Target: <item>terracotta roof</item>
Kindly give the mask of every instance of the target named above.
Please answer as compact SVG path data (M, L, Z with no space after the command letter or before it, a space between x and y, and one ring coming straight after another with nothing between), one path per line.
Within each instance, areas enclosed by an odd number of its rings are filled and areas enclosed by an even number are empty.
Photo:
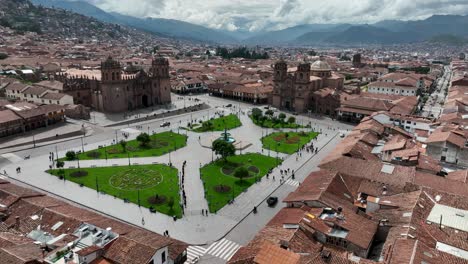
M283 249L278 246L274 245L269 242L265 242L260 248L260 250L254 259L255 262L259 264L298 264L300 257L300 255L287 250Z
M16 115L14 111L10 110L2 110L4 111L0 111L0 122L3 123L18 121L21 121L22 119L20 116Z
M79 255L80 256L86 256L90 254L99 250L102 250L102 248L98 246L94 245L87 247L80 250L75 253Z
M23 94L40 95L47 92L48 90L48 89L38 86L29 86L28 88L22 91Z
M118 237L111 245L105 252L104 257L109 260L116 263L148 263L157 251L155 248L139 243L134 240L130 239L126 237Z
M67 94L59 93L54 93L48 92L40 98L43 98L41 99L54 100L59 100L66 96L67 96Z
M446 177L448 179L456 181L465 182L463 183L468 183L468 170L456 170L458 171L453 171L448 173Z
M336 172L332 172L325 170L319 170L321 171L312 172L294 192L291 192L282 202L297 202L318 200L323 192L324 192L337 173Z
M361 160L343 156L343 157L327 163L322 163L318 166L321 168L339 172L344 175L347 175L387 184L398 186L403 186L409 182L413 182L415 171L415 167L406 167L402 166L385 164L379 161ZM385 172L386 167L392 172L389 173Z

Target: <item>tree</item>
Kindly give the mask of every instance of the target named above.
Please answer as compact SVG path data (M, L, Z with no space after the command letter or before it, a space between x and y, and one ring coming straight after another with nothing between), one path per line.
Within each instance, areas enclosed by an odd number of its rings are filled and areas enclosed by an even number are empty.
M140 144L142 146L147 146L151 141L151 140L150 136L146 133L142 133L138 135L136 139Z
M125 151L126 153L126 148L127 142L124 140L122 140L119 142L122 147L124 153Z
M267 117L263 115L259 117L259 121L262 126L263 126L264 123L267 119Z
M63 168L65 163L62 161L57 161L56 163L56 167L59 168Z
M171 210L172 212L173 208L175 202L173 197L170 197L167 203L169 207Z
M278 117L281 121L285 121L284 120L286 117L287 116L283 113L280 113L278 116Z
M0 60L2 60L8 58L8 55L5 53L0 53Z
M210 56L211 54L209 50L206 50L205 56L206 55Z
M243 179L249 176L249 171L244 167L239 167L239 168L235 170L234 175L236 177L240 179L240 181L243 181Z
M221 155L224 161L227 161L227 157L232 156L235 154L235 149L234 145L221 139L218 139L214 141L212 145L212 149L217 155Z
M204 122L202 124L202 130L205 131L209 131L213 129L213 127L214 127L212 122L208 121Z
M292 124L296 122L296 118L292 116L290 116L287 121L289 124Z
M73 160L75 160L76 156L76 152L74 151L67 151L65 157L66 155L66 159L70 161Z
M259 118L263 115L262 110L261 110L258 108L253 108L252 111L252 118L255 120L259 120Z
M273 110L267 110L265 113L265 115L271 116L270 117L274 115L274 114Z

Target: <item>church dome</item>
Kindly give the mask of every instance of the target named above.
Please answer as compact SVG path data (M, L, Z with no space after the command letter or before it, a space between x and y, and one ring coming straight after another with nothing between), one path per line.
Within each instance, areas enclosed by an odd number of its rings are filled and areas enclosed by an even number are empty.
M315 62L311 65L311 70L314 71L330 71L332 70L330 66L326 61L319 60Z

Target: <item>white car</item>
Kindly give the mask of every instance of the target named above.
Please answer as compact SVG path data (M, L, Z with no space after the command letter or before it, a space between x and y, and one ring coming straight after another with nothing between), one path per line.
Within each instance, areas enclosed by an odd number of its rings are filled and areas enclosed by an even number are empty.
M344 133L340 133L339 135L342 139L343 137L344 139L345 135Z

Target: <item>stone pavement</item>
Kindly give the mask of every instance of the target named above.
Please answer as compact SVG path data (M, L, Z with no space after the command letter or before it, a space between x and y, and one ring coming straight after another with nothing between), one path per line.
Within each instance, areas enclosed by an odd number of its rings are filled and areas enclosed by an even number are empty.
M46 128L42 128L38 129L14 136L3 138L0 142L0 149L19 147L23 146L30 145L29 147L37 146L54 141L61 141L76 137L87 136L91 135L93 133L93 129L87 125L70 122L65 122L67 123L53 125Z
M150 164L155 162L168 164L170 158L174 166L180 170L183 161L187 159L186 178L187 207L185 217L174 222L171 217L159 213L151 214L147 208L140 208L135 204L127 203L108 195L98 193L94 190L80 187L76 184L68 181L63 181L44 172L49 166L47 153L28 160L18 159L10 156L4 158L9 159L12 163L3 168L7 170L13 178L95 210L102 213L161 234L167 229L171 236L191 244L205 244L217 241L223 237L247 215L251 212L253 206L260 203L280 186L278 169L273 170L276 180L264 178L260 183L255 184L245 192L236 198L234 203L223 208L216 214L211 214L207 217L201 215L201 209L207 208L204 192L199 173L199 167L212 161L212 151L201 146L198 141L199 136L208 136L217 132L200 134L191 132L185 132L189 135L187 147L159 157L131 158L131 163ZM233 137L239 140L251 141L252 145L241 153L254 152L262 153L260 138L267 131L254 125L246 115L240 115L243 126L230 131ZM278 154L279 157L285 158L282 168L296 168L309 161L313 154L304 154L297 162L295 155ZM80 161L81 167L123 165L128 165L128 159L111 159L109 160L86 160ZM317 130L322 129L323 133L314 145L320 148L333 139L332 144L337 144L336 135L339 131L327 130L327 125L317 125ZM110 144L113 138L86 145L85 150L94 149L99 145ZM16 166L22 166L22 173L18 174L14 173ZM67 149L59 149L59 156L64 156ZM76 162L66 162L66 166L76 166ZM129 137L134 138L139 133L136 131ZM270 151L270 156L276 156L275 151ZM82 146L76 146L75 150L80 150ZM262 151L264 155L268 155L266 150Z
M182 97L178 95L172 94L172 102L170 105L150 107L142 109L135 110L130 112L122 113L108 113L96 112L94 111L90 113L90 118L89 122L95 124L103 126L108 126L113 125L132 120L137 121L142 117L155 115L165 113L168 111L173 111L179 109L187 108L201 103L194 100L196 96L184 96Z

